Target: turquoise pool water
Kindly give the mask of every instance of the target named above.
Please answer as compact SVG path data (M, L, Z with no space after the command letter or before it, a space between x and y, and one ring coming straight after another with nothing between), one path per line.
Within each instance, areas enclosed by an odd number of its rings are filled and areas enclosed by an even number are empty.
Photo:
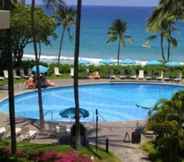
M100 119L106 121L116 121L133 120L137 120L146 119L148 114L148 110L143 109L136 106L136 105L140 105L146 107L153 107L159 99L168 99L179 90L183 90L184 87L175 85L154 84L130 83L124 83L120 84L118 83L116 84L102 84L88 85L80 86L80 102L81 108L88 109L90 116L85 121L94 121L95 110L98 109L100 113ZM45 117L47 120L51 120L53 118L54 121L67 120L60 117L59 112L67 108L74 106L74 102L73 87L61 87L63 88L43 89L43 98ZM21 117L38 118L37 93L35 92L30 92L19 95L15 97L16 115L17 116ZM8 110L8 103L6 99L0 103L0 111L7 112Z

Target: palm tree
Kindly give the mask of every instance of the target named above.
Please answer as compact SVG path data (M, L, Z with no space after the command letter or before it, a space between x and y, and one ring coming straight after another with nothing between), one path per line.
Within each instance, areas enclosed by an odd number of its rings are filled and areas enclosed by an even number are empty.
M39 62L39 56L37 47L37 43L35 26L35 15L34 17L35 9L35 0L32 0L31 14L32 26L32 34L33 44L35 56L36 72L38 93L38 99L39 111L40 127L41 130L44 129L45 122L44 119L43 101L42 100L42 92L40 80Z
M108 34L108 38L107 43L110 43L118 41L117 59L117 63L119 66L120 54L121 46L124 47L125 47L125 42L127 38L129 42L129 44L132 40L131 36L125 34L125 33L127 30L127 23L119 19L118 19L114 21L109 29Z
M81 23L80 25L81 19L81 14L82 0L77 0L77 8L76 25L75 42L75 46L74 63L74 91L75 107L76 111L75 112L75 123L76 127L75 134L75 148L77 149L80 145L81 144L80 137L80 111L79 100L79 96L78 79L78 73L79 67L78 67L80 48L80 29Z
M14 95L14 87L13 70L13 63L11 47L11 41L8 39L6 41L6 45L5 49L6 53L8 56L8 60L9 64L8 69L8 87L9 105L9 118L10 122L11 136L11 152L14 156L16 153L16 141L15 124L16 126L15 119L15 112ZM5 0L3 4L4 4L3 9L10 10L11 10L12 5L10 0ZM9 30L7 30L6 34L6 38L9 38L11 37L11 31Z
M72 38L71 31L71 27L74 23L75 25L75 16L76 12L72 9L74 8L68 8L67 6L65 7L61 10L58 10L57 13L57 18L59 25L63 26L62 27L62 30L60 40L59 46L58 61L58 66L60 62L61 55L63 44L64 36L66 31L67 31L70 39Z
M32 26L32 35L34 51L35 55L36 71L37 82L38 84L37 83L38 91L38 97L39 113L40 125L40 129L44 129L45 122L44 119L43 100L42 102L42 92L40 80L39 62L39 56L37 44L35 25L35 15L34 17L35 9L35 0L32 0L31 14ZM49 5L53 6L55 8L53 9L58 9L63 7L66 4L61 0L45 0L46 4Z
M152 15L148 20L147 27L148 31L152 33L158 33L160 37L160 42L161 54L163 62L167 62L170 60L170 56L171 44L173 48L177 47L177 40L171 35L176 31L175 24L175 20L174 18L169 15L171 14L164 14L166 15L162 17L163 13L163 8L159 6L154 11ZM149 36L146 40L146 41L150 41L155 39L156 37L157 39L157 34L156 34ZM168 45L167 48L167 57L165 53L164 43L165 45L164 40L166 40Z
M53 8L56 13L58 10L62 10L66 5L64 1L62 0L43 0L44 2L47 6L48 7L49 7Z

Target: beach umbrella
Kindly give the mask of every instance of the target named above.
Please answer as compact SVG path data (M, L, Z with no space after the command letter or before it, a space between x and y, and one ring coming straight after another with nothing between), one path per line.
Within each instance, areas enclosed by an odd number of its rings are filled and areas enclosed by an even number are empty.
M148 61L146 65L161 65L162 63L160 61L156 60L150 60L152 61Z
M129 65L136 64L136 61L128 58L129 59L126 59L119 62L122 64L128 64Z
M166 66L171 67L177 67L181 66L181 63L179 62L173 62L175 61L166 63Z
M62 111L59 113L62 118L66 118L75 119L75 108L71 107L71 108L66 109ZM85 118L89 117L89 112L86 110L82 108L80 108L80 118Z
M43 73L41 74L46 73L48 72L48 68L44 66L40 65L39 64L39 69L40 73ZM32 72L36 73L36 67L35 65L32 69Z
M89 64L90 64L90 62L86 60L82 59L80 59L79 62L79 64L86 64L84 65Z
M115 62L113 60L109 59L102 59L100 62L100 64L113 64Z

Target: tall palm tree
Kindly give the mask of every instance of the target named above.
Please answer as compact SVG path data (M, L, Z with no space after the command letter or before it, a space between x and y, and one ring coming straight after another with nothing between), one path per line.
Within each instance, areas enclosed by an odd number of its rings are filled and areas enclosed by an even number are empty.
M40 125L40 129L44 129L45 122L44 119L43 100L42 102L42 92L40 80L39 62L39 55L38 51L36 35L35 28L35 15L34 17L35 9L35 0L32 0L31 14L32 26L32 34L33 44L35 56L36 70L37 81L38 85L37 83L38 91L38 99L39 111ZM54 9L58 9L63 7L66 4L62 1L64 0L44 0L45 2L48 6L50 5L54 7Z
M120 54L121 47L125 47L125 43L127 38L129 42L129 44L132 40L131 36L125 34L127 30L127 23L119 19L118 19L114 21L109 29L108 34L108 38L107 43L118 42L117 58L117 63L119 66Z
M15 124L16 126L15 119L15 112L14 95L14 87L13 70L13 61L11 47L11 40L9 39L11 36L11 29L8 29L6 33L6 38L9 38L6 40L6 44L5 51L8 56L8 64L9 62L8 71L8 87L9 105L9 118L10 122L11 136L11 152L14 156L16 153L16 141ZM2 8L7 10L11 10L12 6L11 1L9 0L5 0L1 2L4 2Z
M66 31L67 31L70 39L72 38L71 31L71 26L75 24L75 14L76 14L75 10L72 9L74 8L68 8L67 6L65 7L64 8L57 11L57 17L58 23L61 27L62 25L62 30L60 40L59 47L58 60L58 64L59 66L62 51L64 36Z
M173 37L173 33L176 31L175 24L176 19L168 13L163 16L163 8L162 6L158 6L154 11L150 18L148 19L147 26L148 31L152 33L158 33L160 37L160 42L161 54L163 62L168 62L170 59L170 54L171 46L175 48L177 45L177 40ZM155 35L151 35L153 36L149 36L146 41L150 41L158 37ZM164 40L166 40L168 45L167 50L167 57L166 55L164 45Z
M40 127L41 130L44 129L45 122L44 119L44 112L43 108L42 93L41 84L40 77L39 62L39 57L37 45L36 33L35 26L35 15L34 17L35 9L35 0L32 0L31 14L32 26L32 33L33 45L35 56L36 72L37 85L38 91L38 101L39 111Z
M80 25L81 19L81 12L82 4L82 0L77 0L77 10L76 21L76 25L75 42L75 46L74 63L74 91L75 107L75 123L76 127L75 134L75 148L77 149L80 145L81 144L80 137L80 113L79 96L78 79L78 75L79 67L78 63L79 63L80 44L80 29L81 23Z

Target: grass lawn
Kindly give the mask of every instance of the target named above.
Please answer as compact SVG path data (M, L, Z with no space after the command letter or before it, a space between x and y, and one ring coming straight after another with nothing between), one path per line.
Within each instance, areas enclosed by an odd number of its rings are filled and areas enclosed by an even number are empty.
M17 149L20 150L26 150L26 153L35 153L45 151L54 151L62 153L64 153L72 150L72 148L68 145L56 145L42 144L38 144L22 143L18 143L17 145ZM95 147L91 146L88 147L83 147L79 149L78 153L82 155L88 156L89 157L93 156L94 158L94 162L120 162L120 160L111 153L106 153L104 149L98 149L97 153ZM1 141L0 144L0 149L2 148L6 148L9 144L9 142L5 141Z

